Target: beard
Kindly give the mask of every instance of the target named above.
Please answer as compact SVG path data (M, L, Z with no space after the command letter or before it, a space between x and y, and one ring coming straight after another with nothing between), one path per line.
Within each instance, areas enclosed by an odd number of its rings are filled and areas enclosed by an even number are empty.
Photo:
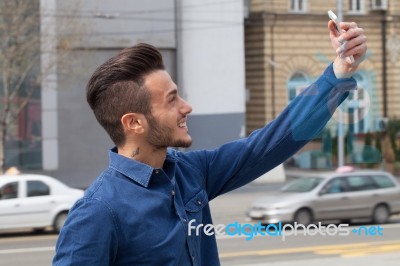
M152 145L158 149L161 149L169 147L175 147L186 148L190 147L192 143L192 138L191 140L190 135L188 139L174 139L173 135L174 129L162 123L158 120L151 114L146 117L148 122L149 128L149 133L147 137L147 141Z

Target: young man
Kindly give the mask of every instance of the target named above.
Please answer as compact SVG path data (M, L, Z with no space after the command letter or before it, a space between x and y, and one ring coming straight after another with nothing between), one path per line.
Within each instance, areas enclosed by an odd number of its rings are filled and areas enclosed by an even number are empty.
M179 96L176 86L164 68L160 53L150 45L140 44L122 51L102 65L95 71L87 86L87 99L98 121L106 130L116 146L109 153L109 166L87 190L84 197L74 205L60 234L56 248L55 265L219 265L215 235L188 233L189 221L191 227L201 224L212 224L208 201L248 183L276 166L292 155L321 131L337 107L347 96L349 90L357 88L355 80L349 77L356 69L366 51L366 38L362 30L354 23L342 23L341 26L346 32L338 36L331 21L328 26L333 47L339 55L319 79L299 96L273 121L263 128L252 133L249 137L226 144L214 150L183 152L167 149L167 147L189 147L192 142L186 123L188 114L192 111L191 106ZM344 58L354 55L356 61L352 64Z

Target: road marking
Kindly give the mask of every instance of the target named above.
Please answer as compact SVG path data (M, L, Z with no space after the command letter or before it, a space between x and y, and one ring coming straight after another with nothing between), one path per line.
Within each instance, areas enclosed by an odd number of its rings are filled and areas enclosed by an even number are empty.
M57 240L58 236L59 235L46 235L44 236L26 236L22 237L16 236L8 236L0 237L0 245L1 243L10 242L16 242L27 241L46 240Z
M249 251L238 252L224 253L220 253L220 258L229 258L234 257L253 256L280 255L286 254L301 253L312 253L322 255L339 255L346 259L346 257L363 256L372 253L380 253L400 251L400 241L381 241L377 242L370 242L349 244L337 245L311 246L294 248L276 249Z
M217 235L216 238L218 240L232 239L239 238L247 238L250 236L242 234L240 235L236 234L234 235ZM397 224L389 224L379 225L384 229L389 229L396 228L400 228L400 223L395 223ZM347 227L349 230L354 228L358 228L362 225L352 225ZM261 234L257 234L252 236L254 238L264 238L267 236L259 235ZM311 231L315 231L313 228ZM291 237L293 236L289 236L287 237ZM371 226L373 226L372 223ZM371 225L366 225L369 226ZM302 232L301 230L300 232Z
M336 249L316 251L315 254L322 255L340 255L342 258L359 257L365 256L371 254L388 253L393 252L400 251L400 243L392 243L394 244L389 244L377 245L375 244L367 247L363 247L361 248L357 246L353 247L349 247Z
M51 247L47 247L29 248L11 249L4 250L0 250L0 254L11 254L20 253L37 252L43 252L54 251L56 247L52 246Z

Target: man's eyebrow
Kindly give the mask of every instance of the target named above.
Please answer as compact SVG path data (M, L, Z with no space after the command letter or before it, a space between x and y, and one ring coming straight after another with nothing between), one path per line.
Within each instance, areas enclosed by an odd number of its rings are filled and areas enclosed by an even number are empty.
M172 95L178 94L178 90L176 88L171 90L167 93L167 96Z

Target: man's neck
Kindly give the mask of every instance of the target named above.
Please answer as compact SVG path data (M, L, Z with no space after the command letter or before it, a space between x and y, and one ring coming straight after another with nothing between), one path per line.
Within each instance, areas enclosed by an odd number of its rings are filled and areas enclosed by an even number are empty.
M162 168L164 164L166 157L166 153L167 149L165 148L156 149L153 147L142 145L136 145L132 144L130 145L126 145L122 147L118 147L118 154L122 155L129 158L140 162L148 165L154 168Z

